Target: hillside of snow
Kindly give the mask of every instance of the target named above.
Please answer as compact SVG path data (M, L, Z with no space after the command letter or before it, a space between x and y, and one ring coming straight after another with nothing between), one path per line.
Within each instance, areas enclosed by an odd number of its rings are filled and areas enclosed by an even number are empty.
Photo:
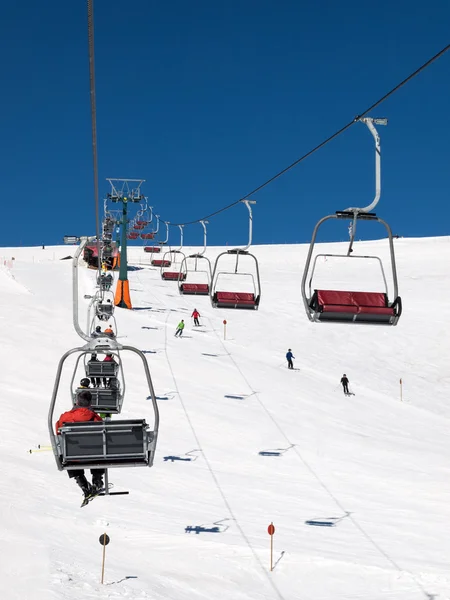
M397 327L309 323L303 309L300 286L307 245L252 247L260 265L262 292L259 311L212 309L209 298L179 296L176 283L163 281L140 247L129 249L132 310L115 309L119 341L145 351L158 399L161 420L154 467L110 470L114 490L129 490L129 495L98 498L81 510L81 490L58 469L48 445L47 416L59 358L69 349L84 345L72 326L72 260L59 260L75 253L75 246L0 249L2 397L0 401L2 477L0 489L0 598L7 600L255 600L450 599L450 433L450 270L450 237L394 240L403 313ZM319 263L317 277L325 284L379 291L382 282L373 260L352 262L352 273L330 259ZM142 367L123 353L127 390L122 417L153 419ZM96 272L79 267L79 320L84 326L89 302L83 295L94 293ZM388 271L386 239L355 244L358 254L381 256ZM67 390L67 402L59 401L54 418L70 408L70 369L63 373L62 390ZM112 540L106 550L105 585L100 585L102 550L98 538L105 531ZM274 522L274 571L269 570L270 542L266 527ZM344 396L339 381L347 373L354 396ZM285 352L292 347L296 371L286 369ZM344 251L344 244L321 244L318 251ZM200 311L202 327L194 328L190 317L194 307ZM173 337L180 318L188 323L181 339ZM224 249L208 248L211 260Z

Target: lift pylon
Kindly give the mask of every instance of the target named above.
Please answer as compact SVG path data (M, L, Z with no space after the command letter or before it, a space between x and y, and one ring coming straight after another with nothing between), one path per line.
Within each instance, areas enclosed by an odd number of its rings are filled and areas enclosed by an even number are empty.
M122 227L121 236L120 262L119 277L116 290L114 302L117 307L132 309L132 307L129 289L129 283L127 275L127 224L128 202L137 203L142 202L145 198L141 193L140 187L145 180L137 179L117 179L107 178L111 186L111 190L106 198L112 202L122 202L122 218L121 222Z

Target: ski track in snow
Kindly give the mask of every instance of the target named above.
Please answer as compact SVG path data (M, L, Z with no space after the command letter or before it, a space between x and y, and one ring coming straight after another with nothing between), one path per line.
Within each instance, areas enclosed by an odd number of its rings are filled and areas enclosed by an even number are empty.
M2 556L0 571L0 595L7 600L65 600L126 598L132 600L239 600L450 599L450 542L445 525L450 512L450 451L449 290L450 238L395 240L403 314L396 328L309 323L304 313L299 287L307 246L259 246L252 248L260 263L263 294L259 311L213 310L208 298L179 296L175 282L163 282L140 248L129 248L129 261L144 269L128 272L134 311L115 310L119 336L145 352L158 398L161 419L157 451L153 469L114 469L109 474L115 490L130 490L129 496L100 497L81 510L79 490L66 474L57 471L51 450L29 453L27 449L48 445L47 414L58 361L64 352L81 344L72 327L71 261L59 261L74 249L62 247L2 249L7 263L0 268L3 379L0 406L3 434L0 438L3 484L0 489ZM153 419L141 366L123 356L127 388L122 416ZM84 326L89 302L82 297L95 289L95 272L79 268L79 319ZM353 274L361 289L380 290L371 268L360 265ZM332 285L342 285L346 275L327 261L320 265L318 275ZM358 243L362 253L387 258L385 240ZM100 584L102 549L97 538L106 531L112 540L106 551L105 586ZM67 403L58 402L54 420L68 407L71 370L64 373L60 389L67 390ZM274 571L270 573L268 524L274 521ZM288 347L294 350L296 374L289 372L283 359ZM345 397L338 381L345 371L355 396ZM181 317L186 321L185 335L180 340L172 335ZM200 311L202 328L195 328L190 317L195 306ZM325 252L345 247L325 243L317 248ZM209 248L210 259L222 249ZM227 319L227 337L224 341L223 319ZM400 377L403 381L403 399L400 403Z

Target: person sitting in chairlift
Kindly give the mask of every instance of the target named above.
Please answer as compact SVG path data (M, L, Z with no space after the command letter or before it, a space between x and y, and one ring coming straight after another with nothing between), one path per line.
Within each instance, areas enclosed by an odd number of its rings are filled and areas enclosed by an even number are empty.
M111 324L109 324L107 328L104 331L104 333L112 337L114 337L114 333Z
M91 377L91 382L94 388L95 387L100 387L101 385L101 378L99 377ZM99 361L97 357L97 352L96 354L95 352L91 354L91 358L89 359L88 364L96 363L100 362Z
M116 361L115 361L113 356L112 353L107 353L103 361L104 362L111 362L117 365ZM107 378L103 378L103 384L105 388L109 386L110 384L111 379Z
M102 422L102 418L91 409L92 395L88 389L84 389L77 395L77 404L73 409L62 414L56 424L56 432L59 436L59 429L64 425L68 423L83 422ZM102 489L104 485L103 481L103 477L105 473L105 469L91 469L92 479L92 484L88 482L83 468L82 469L68 470L68 474L69 478L74 478L86 497Z
M95 330L92 335L93 337L97 337L102 334L101 327L102 326L96 326Z

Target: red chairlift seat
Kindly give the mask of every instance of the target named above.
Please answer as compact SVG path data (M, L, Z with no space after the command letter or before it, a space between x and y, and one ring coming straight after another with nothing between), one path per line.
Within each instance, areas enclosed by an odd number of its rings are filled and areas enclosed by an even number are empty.
M328 290L315 290L310 303L311 310L314 310L314 320L343 322L350 321L354 322L391 323L399 319L401 312L401 300L399 297L391 304L388 303L388 299L386 294L382 292L363 292Z
M153 233L144 233L140 234L141 239L154 239L155 234Z
M186 283L180 284L180 293L187 295L209 295L210 291L208 284Z
M142 224L135 223L133 227L136 230L140 230L144 229L144 225Z
M162 272L161 276L163 280L169 280L174 281L183 280L186 278L186 274L184 273L169 271L164 271L166 272Z
M160 267L170 267L171 265L171 261L160 259L153 259L151 262L152 267L153 266Z
M141 227L146 227L148 225L148 221L142 220L137 220L136 223L136 225L143 226Z
M144 248L144 252L151 253L160 253L161 251L161 250L160 246L145 246Z
M215 292L213 300L214 306L218 308L257 308L260 300L253 293L233 292Z

